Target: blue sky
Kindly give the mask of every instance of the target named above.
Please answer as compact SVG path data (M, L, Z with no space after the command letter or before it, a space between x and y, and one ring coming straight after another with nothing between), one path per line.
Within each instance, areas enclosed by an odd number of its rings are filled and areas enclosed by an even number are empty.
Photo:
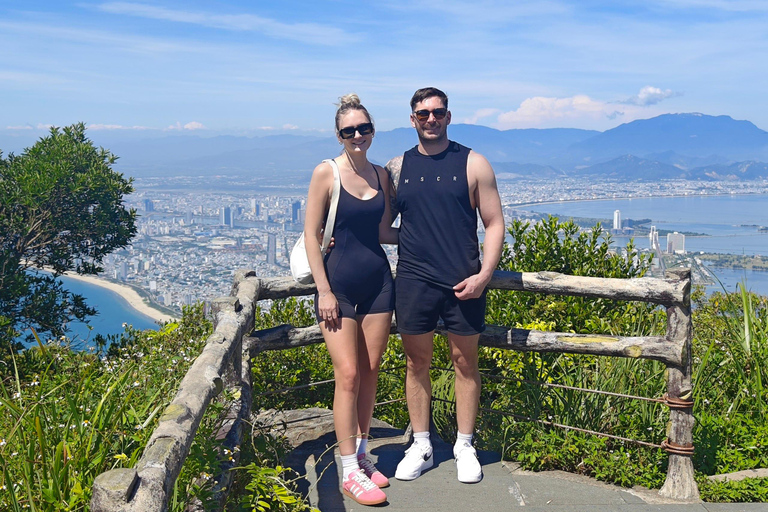
M202 134L261 134L308 131L331 133L335 99L346 92L357 92L383 131L408 125L409 99L415 89L432 84L448 92L454 122L476 123L502 129L568 127L604 130L632 120L670 112L700 112L749 120L768 130L766 100L768 67L763 64L768 54L768 2L761 0L531 1L459 0L301 1L260 2L228 1L89 2L5 0L0 5L0 132L29 134L51 125L62 126L83 120L94 130L119 130L152 133L192 131Z

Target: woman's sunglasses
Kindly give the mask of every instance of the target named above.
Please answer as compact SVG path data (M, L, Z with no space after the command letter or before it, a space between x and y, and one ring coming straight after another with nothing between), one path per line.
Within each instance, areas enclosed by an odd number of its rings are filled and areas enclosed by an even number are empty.
M430 114L434 115L435 120L440 120L444 119L448 112L447 108L437 108L431 111L426 109L413 112L413 114L419 122L423 123L429 120Z
M354 137L356 132L358 132L362 135L367 135L373 133L374 128L372 123L368 122L356 126L346 127L339 130L339 135L341 139L349 139Z

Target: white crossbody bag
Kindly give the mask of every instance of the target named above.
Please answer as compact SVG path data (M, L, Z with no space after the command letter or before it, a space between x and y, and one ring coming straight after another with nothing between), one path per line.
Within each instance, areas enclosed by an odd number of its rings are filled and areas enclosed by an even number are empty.
M314 282L307 256L305 244L305 237L303 231L292 250L290 256L290 267L291 273L295 281L302 284L311 284ZM334 159L328 159L323 161L330 164L333 170L334 178L331 201L324 229L323 241L320 249L323 256L327 250L333 233L340 191L340 180L339 169Z

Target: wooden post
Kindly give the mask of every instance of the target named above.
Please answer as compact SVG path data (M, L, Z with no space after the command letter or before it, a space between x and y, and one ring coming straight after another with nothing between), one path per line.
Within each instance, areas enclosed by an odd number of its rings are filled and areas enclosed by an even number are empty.
M682 500L694 500L699 498L699 491L695 480L692 460L693 448L692 430L694 425L691 376L692 370L692 325L690 299L690 288L691 272L689 268L673 268L666 272L666 278L687 282L685 298L682 303L675 303L667 307L667 336L670 342L684 344L683 362L681 366L667 366L667 397L670 408L670 418L667 429L667 439L663 444L670 454L666 482L658 493L662 496Z

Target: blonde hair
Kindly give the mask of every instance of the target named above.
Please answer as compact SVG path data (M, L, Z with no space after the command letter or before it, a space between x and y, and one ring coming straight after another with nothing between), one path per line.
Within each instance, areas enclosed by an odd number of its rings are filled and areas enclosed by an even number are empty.
M336 131L338 134L340 120L342 116L353 110L358 110L363 112L366 116L369 122L373 123L373 119L365 107L361 103L359 98L356 94L352 93L340 97L337 104L337 109L335 117L335 125Z

